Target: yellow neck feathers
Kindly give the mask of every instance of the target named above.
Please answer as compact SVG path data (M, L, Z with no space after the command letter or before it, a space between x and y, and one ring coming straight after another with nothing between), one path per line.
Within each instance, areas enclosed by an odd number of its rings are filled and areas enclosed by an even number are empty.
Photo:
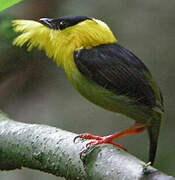
M64 67L64 62L68 60L68 58L72 58L74 51L83 48L89 48L103 44L113 43L117 42L113 34L107 25L101 21L93 19L95 21L87 20L82 22L78 24L60 31L61 30L53 30L45 26L38 22L29 20L17 20L13 21L14 30L17 32L21 32L23 33L14 40L13 44L21 47L25 44L27 45L29 52L34 46L41 50L45 50L48 57L52 58L56 61L58 65L63 65Z

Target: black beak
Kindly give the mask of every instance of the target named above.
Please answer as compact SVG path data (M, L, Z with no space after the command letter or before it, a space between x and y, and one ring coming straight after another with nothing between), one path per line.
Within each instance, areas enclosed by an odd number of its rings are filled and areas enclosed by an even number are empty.
M39 21L40 23L52 29L55 29L55 22L54 24L53 19L47 18L41 18Z

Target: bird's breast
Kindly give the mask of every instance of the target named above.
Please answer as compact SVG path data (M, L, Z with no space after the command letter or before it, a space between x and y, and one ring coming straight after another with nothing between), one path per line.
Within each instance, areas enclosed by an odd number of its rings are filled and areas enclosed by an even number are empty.
M75 89L77 89L80 94L93 103L98 105L102 107L111 111L116 111L116 104L114 109L114 107L112 107L111 99L110 101L109 96L112 96L113 93L108 91L95 83L91 80L88 79L82 74L81 73L76 66L76 65L74 62L73 57L65 64L64 68L67 76L70 81Z

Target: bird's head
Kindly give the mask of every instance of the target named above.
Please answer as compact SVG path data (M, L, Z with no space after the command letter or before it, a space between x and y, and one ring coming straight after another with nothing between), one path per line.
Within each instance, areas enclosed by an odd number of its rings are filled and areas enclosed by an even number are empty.
M92 18L84 16L66 16L55 19L43 18L38 21L28 20L14 20L13 22L14 30L17 32L22 32L22 34L15 39L13 43L18 46L23 46L25 43L30 51L34 47L41 49L46 51L46 55L55 59L58 64L64 64L65 59L74 51L83 48L89 48L103 44L115 43L117 41L114 36L109 27L103 22L99 20Z

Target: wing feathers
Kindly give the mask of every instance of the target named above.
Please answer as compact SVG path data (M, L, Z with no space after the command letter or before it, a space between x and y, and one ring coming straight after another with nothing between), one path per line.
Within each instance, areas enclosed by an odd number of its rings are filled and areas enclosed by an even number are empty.
M117 95L121 95L126 96L133 99L137 103L139 103L153 107L156 106L156 97L155 93L156 93L151 85L150 80L152 80L152 77L149 71L143 63L132 53L126 49L117 44L111 44L109 45L102 45L89 49L82 49L78 51L75 51L74 56L74 60L76 65L79 70L86 78L90 79L95 82L102 87L111 91ZM157 92L160 93L159 89ZM156 88L155 84L154 85Z

